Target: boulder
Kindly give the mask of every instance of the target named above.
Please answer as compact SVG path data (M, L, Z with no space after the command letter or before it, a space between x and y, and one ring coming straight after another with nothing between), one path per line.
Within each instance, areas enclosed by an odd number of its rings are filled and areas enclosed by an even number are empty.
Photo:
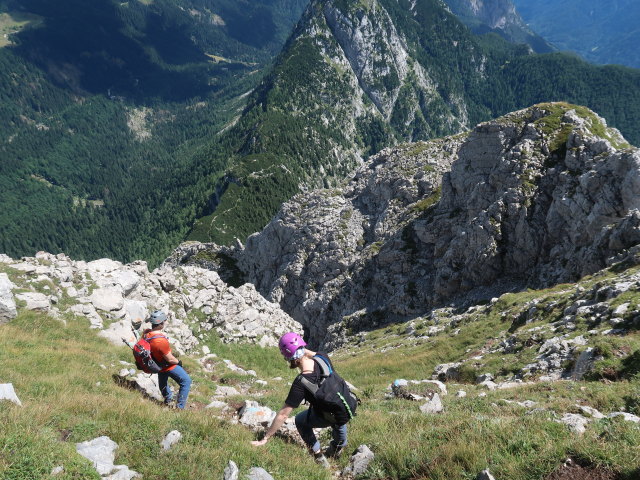
M113 441L107 436L102 436L95 439L76 444L76 449L77 453L91 461L94 467L98 472L102 476L111 474L114 469L115 451L118 447L117 443Z
M578 414L570 414L566 413L562 418L557 421L566 425L569 429L571 431L580 435L584 434L586 430L586 426L589 422L589 420L583 416Z
M247 480L274 480L272 476L264 469L260 467L252 467L246 477Z
M122 465L116 465L113 469L111 474L106 476L102 476L103 480L130 480L138 478L142 478L142 475L137 472L130 470L128 466Z
M130 270L121 270L112 274L112 279L114 284L120 286L124 295L124 296L128 296L139 284L141 280L138 274Z
M174 431L169 432L166 436L161 443L163 450L168 450L180 441L183 435L177 430L172 430Z
M606 417L611 418L613 418L622 417L625 421L629 421L635 423L640 423L640 417L637 416L626 412L613 412Z
M89 303L90 304L79 304L73 305L70 309L70 311L79 316L84 316L89 319L91 328L94 329L101 329L103 326L103 321L101 316L97 312L93 305Z
M430 400L424 404L420 406L420 412L427 414L432 414L444 412L444 408L441 401L440 396L436 393L434 393Z
M103 277L107 274L118 270L122 268L122 263L106 258L101 259L89 262L86 264L86 268L93 280L96 281Z
M374 459L374 453L365 445L360 445L349 460L349 465L342 471L342 475L346 477L356 477L364 473L367 469L369 465Z
M89 298L90 301L96 309L108 312L116 311L122 309L124 305L124 299L120 289L113 287L108 287L104 288L95 289Z
M0 401L3 400L11 401L19 406L22 406L22 404L15 392L13 385L10 383L6 384L0 384Z
M0 273L0 325L11 320L17 316L17 311L15 301L12 292L15 286L9 279L6 273Z
M35 292L27 292L25 293L20 293L16 295L16 298L25 302L26 302L26 310L39 311L46 312L50 310L51 305L48 296L44 294Z
M257 430L260 427L266 427L271 424L276 415L276 413L267 407L261 406L256 401L246 400L239 412L239 421L243 424Z
M146 302L138 300L134 300L125 298L124 301L125 319L132 322L137 321L142 321L146 320L149 315L149 311Z
M462 364L460 363L449 363L447 364L440 364L435 367L434 373L440 381L448 381L452 380L454 381L459 379L460 373L459 369Z
M488 469L481 472L480 472L476 478L476 480L495 480L495 479Z
M234 462L230 460L227 466L224 470L223 480L238 480L239 476L239 470L235 462Z
M107 329L99 331L98 335L108 340L112 344L116 346L123 346L123 338L135 345L136 341L132 328L131 322L127 320L119 320L121 321L113 322Z
M592 407L580 405L576 406L585 414L595 419L602 419L606 417L601 413L601 412L596 409Z

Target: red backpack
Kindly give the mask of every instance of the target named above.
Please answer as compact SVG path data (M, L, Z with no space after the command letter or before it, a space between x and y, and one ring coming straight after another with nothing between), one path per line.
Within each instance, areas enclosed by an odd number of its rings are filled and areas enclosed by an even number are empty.
M146 373L159 373L164 367L159 365L154 359L151 354L151 346L149 341L158 338L166 338L165 336L160 334L149 337L145 339L144 336L134 345L132 349L136 365L138 369L142 370Z

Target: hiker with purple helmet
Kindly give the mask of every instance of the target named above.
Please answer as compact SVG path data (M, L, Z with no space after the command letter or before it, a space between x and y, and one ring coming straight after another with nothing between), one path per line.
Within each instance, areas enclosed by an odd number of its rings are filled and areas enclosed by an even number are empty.
M291 369L299 368L300 373L293 382L286 400L261 440L251 442L255 446L264 445L279 429L285 422L293 410L305 400L311 405L309 409L297 414L295 418L295 424L303 440L318 463L325 467L329 467L327 457L338 458L347 443L347 425L334 423L314 405L315 399L312 393L303 385L303 378L316 385L322 381L321 367L313 360L314 356L319 355L325 358L332 370L333 366L327 355L321 352L317 353L306 349L307 344L300 335L290 331L280 338L279 347L281 352ZM312 429L332 427L332 440L324 453Z

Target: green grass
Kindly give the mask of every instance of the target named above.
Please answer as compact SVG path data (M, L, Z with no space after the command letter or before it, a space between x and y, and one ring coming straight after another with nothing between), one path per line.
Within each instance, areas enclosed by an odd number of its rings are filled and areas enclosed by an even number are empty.
M529 290L509 294L460 317L452 325L424 340L406 335L406 323L365 333L365 343L335 352L332 358L339 372L359 389L363 402L349 428L350 449L366 443L377 457L363 478L390 479L469 480L488 467L496 478L515 480L541 480L570 456L620 472L624 480L636 479L640 462L640 426L620 419L603 419L590 423L584 436L574 434L554 420L566 413L578 413L577 404L592 406L605 414L623 410L640 414L640 333L635 330L624 336L602 336L593 344L603 356L590 380L536 383L506 390L488 391L472 382L477 374L491 372L502 381L534 358L541 343L526 343L533 338L532 328L546 327L560 317L576 291L576 285L566 284L543 290ZM212 332L205 332L204 343L217 355L212 374L202 371L194 359L182 358L195 383L189 401L198 408L182 412L167 410L114 383L111 375L121 368L119 360L131 361L129 349L109 345L89 330L86 319L68 317L65 324L41 314L21 313L18 318L0 328L0 383L13 383L24 407L0 402L0 479L23 480L46 477L53 467L63 464L66 472L58 478L98 478L87 462L75 453L75 443L107 435L120 445L115 461L143 474L146 480L220 478L228 460L234 460L245 474L251 466L261 466L278 479L329 479L328 474L315 465L303 449L276 438L261 449L250 447L255 435L243 427L214 417L220 412L203 409L219 384L248 388L248 393L228 400L235 405L251 397L275 410L281 406L296 372L289 369L276 348L221 343ZM458 384L448 383L449 394L442 398L446 412L428 416L419 412L420 403L387 398L388 387L394 379L422 380L430 378L436 364L463 361L463 378ZM514 334L523 347L513 353L485 353L500 339ZM159 441L174 428L183 433L183 440L171 451L160 454ZM247 370L252 369L269 384L260 387L253 377L233 373L222 361L226 359ZM612 279L612 272L604 272L581 281L585 292ZM421 336L436 323L428 317L412 320ZM516 322L535 300L539 309L530 323ZM630 291L611 303L628 302L637 306L639 293ZM444 326L455 317L453 311L440 310L437 323ZM536 411L503 401L536 401ZM546 329L536 333L539 342L558 334ZM422 395L431 387L421 384L411 388ZM602 370L619 372L612 378L597 374ZM467 397L455 398L458 389L466 390ZM581 323L574 336L591 327ZM337 467L345 467L348 458L337 461ZM636 268L617 274L632 274Z
M125 464L144 475L145 479L171 479L222 478L223 470L229 460L234 460L244 473L252 466L261 466L278 478L299 478L324 479L328 476L316 466L304 450L275 439L266 448L256 449L249 444L256 437L247 429L216 419L209 410L179 411L167 410L143 398L137 393L117 386L110 375L120 370L119 360L131 361L129 349L111 346L88 330L86 319L68 318L66 326L50 317L27 312L1 328L0 349L1 383L12 383L24 407L19 407L7 402L0 402L0 477L4 480L30 480L46 477L56 465L64 465L65 471L58 479L84 479L99 478L88 462L75 453L75 444L106 434L120 445L116 455L116 464ZM193 400L197 403L207 399L203 392L213 389L206 377L198 372L194 362L185 362L194 379ZM160 440L174 428L182 432L184 438L172 451L161 454ZM282 461L286 452L287 462Z
M612 133L592 111L585 107L571 104L563 102L537 104L548 114L534 122L536 126L541 129L544 134L553 136L549 144L549 148L551 152L559 151L566 143L569 135L575 127L571 124L563 124L562 119L565 113L570 110L575 110L578 116L586 120L589 131L594 135L608 140L615 148L619 149L630 148L630 145Z
M13 44L7 36L18 32L27 27L36 27L40 25L42 21L42 17L26 12L15 12L0 13L0 48Z

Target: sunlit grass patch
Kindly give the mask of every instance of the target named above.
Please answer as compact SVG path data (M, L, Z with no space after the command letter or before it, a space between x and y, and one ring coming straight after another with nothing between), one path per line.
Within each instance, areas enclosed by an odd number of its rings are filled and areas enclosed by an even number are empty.
M27 12L23 12L11 11L13 12L0 13L0 48L11 45L10 35L18 32L27 27L36 27L40 25L42 21L42 17Z
M131 361L131 352L125 347L113 347L90 330L84 318L66 317L66 324L39 313L23 313L10 323L1 327L0 346L0 383L12 383L24 407L0 401L0 478L8 480L30 480L47 477L54 467L64 464L65 472L56 478L100 478L90 464L75 452L75 443L106 435L119 444L116 454L116 464L124 464L143 474L145 479L220 478L228 461L233 459L246 473L251 466L261 466L280 478L328 478L302 449L274 439L267 448L258 449L249 445L256 435L241 426L216 418L217 411L201 409L184 411L168 410L142 397L140 393L117 386L112 377L121 367L120 360ZM215 384L199 371L190 359L185 365L193 373L195 390L210 392L215 389ZM171 452L161 452L160 442L165 435L176 428L184 435L181 441ZM285 449L289 460L282 463Z

